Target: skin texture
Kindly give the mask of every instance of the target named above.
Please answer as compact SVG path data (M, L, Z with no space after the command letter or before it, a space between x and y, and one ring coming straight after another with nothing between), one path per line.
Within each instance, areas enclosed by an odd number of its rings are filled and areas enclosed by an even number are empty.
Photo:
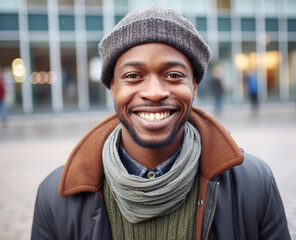
M174 48L168 45L160 43L148 43L133 47L120 56L116 63L114 70L114 77L111 82L110 88L114 102L117 115L123 125L122 132L122 143L126 151L136 160L149 168L155 167L164 161L182 146L184 124L188 118L192 107L192 103L195 96L197 87L191 64L186 56Z

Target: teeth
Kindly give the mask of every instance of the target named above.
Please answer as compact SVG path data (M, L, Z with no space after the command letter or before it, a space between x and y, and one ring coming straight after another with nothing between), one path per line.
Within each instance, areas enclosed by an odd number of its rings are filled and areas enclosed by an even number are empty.
M139 112L138 115L142 118L148 121L159 121L164 119L170 116L170 111L166 111L164 112L151 113L143 112Z

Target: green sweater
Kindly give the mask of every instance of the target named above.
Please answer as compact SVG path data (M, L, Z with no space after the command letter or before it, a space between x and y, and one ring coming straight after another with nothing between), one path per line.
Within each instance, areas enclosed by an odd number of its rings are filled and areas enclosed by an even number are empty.
M177 210L167 215L158 217L142 222L133 224L128 221L121 213L116 203L106 180L104 182L104 201L107 209L112 231L112 239L117 240L121 239L132 240L171 240L175 239L178 240L185 239L183 240L195 239L196 233L196 210L198 194L198 181L196 177L192 188L185 200L184 204Z

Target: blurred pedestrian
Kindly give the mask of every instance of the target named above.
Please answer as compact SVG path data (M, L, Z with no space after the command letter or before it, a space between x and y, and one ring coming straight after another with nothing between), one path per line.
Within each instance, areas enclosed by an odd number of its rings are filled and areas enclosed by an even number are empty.
M258 96L258 77L256 72L255 70L253 71L249 71L246 76L246 81L247 85L248 93L252 108L254 113L257 113L259 101Z
M214 100L215 114L219 116L222 110L223 97L224 89L222 81L223 73L223 69L218 65L217 65L212 69L211 74L210 84L212 93L214 96Z
M40 184L36 200L32 231L32 240L49 239L70 240L93 239L147 239L151 240L166 239L223 239L269 240L273 239L290 240L283 204L273 176L269 167L262 161L243 152L220 123L200 109L192 106L193 99L197 93L197 87L203 77L210 59L210 49L190 22L175 11L154 6L146 10L132 12L120 21L113 31L100 42L99 49L102 60L102 82L111 92L117 112L100 123L89 132L74 149L66 165L55 170Z
M5 125L7 121L7 113L5 105L5 91L4 80L2 76L2 74L0 71L0 110L1 118L3 125Z

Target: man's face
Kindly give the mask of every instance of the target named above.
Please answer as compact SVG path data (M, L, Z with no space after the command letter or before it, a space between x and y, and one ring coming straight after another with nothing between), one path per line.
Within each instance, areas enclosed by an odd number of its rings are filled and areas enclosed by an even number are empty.
M169 45L158 43L147 43L131 48L118 58L114 70L114 77L111 82L110 88L114 101L116 112L120 120L123 125L122 134L129 134L136 143L143 147L154 148L159 148L167 146L173 142L177 137L183 137L183 127L190 113L193 99L196 93L196 82L194 78L191 64L187 57L177 50Z

